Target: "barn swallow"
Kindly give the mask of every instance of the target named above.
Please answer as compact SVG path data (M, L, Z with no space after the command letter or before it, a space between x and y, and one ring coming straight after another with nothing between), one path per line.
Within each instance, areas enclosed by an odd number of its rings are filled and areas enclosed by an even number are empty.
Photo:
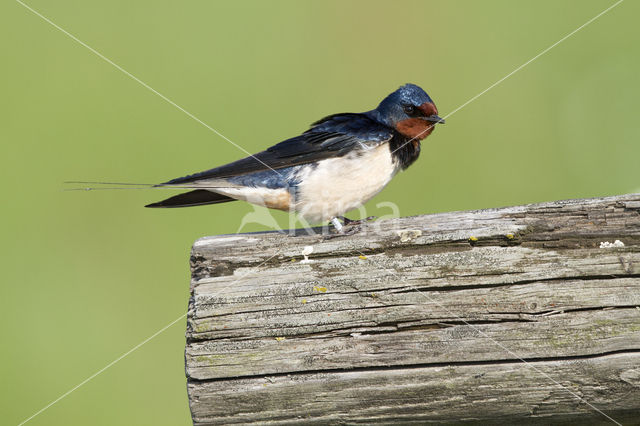
M171 180L155 186L184 187L192 190L146 206L157 208L185 207L220 203L241 200L270 208L297 213L309 223L331 222L339 233L343 230L339 220L345 213L364 204L383 189L398 172L410 166L420 155L420 141L433 132L435 124L443 122L433 101L423 89L413 84L406 84L386 97L375 109L362 113L345 113L333 114L313 123L309 129L300 135L283 141L259 153L219 167Z

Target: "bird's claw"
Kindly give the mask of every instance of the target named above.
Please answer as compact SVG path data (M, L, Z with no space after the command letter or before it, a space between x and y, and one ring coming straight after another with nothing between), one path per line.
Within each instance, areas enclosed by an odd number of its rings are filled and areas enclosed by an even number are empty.
M325 239L330 239L335 238L341 236L353 235L357 233L361 230L362 226L361 225L369 221L375 220L377 218L375 216L371 216L364 219L358 220L352 220L347 218L343 216L339 216L332 219L331 222L334 228L334 233L329 235L325 236ZM341 222L337 219L342 219L342 224Z
M375 216L370 216L366 218L358 220L353 220L349 219L346 217L342 216L338 216L338 218L342 220L345 227L346 226L360 225L373 220L377 219L377 217Z

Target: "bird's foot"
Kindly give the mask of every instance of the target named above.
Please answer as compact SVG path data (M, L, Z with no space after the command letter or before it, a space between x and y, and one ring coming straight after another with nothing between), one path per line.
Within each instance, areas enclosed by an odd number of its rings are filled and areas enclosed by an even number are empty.
M366 218L358 220L351 220L344 216L338 216L337 218L342 220L344 225L345 226L360 225L367 222L377 219L377 217L375 216L370 216Z
M361 220L352 220L347 218L343 216L339 216L330 220L335 230L335 233L324 238L334 238L339 236L343 236L352 235L358 233L361 229L361 225L369 221L376 219L374 215ZM341 219L342 223L338 220Z

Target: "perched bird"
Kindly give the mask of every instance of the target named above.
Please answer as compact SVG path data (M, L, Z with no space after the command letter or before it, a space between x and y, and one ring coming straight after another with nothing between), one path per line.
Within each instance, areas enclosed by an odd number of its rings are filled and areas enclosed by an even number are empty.
M419 157L420 141L432 133L436 123L444 123L433 101L423 89L413 84L406 84L386 97L375 109L362 113L341 113L328 116L312 124L310 129L300 135L284 141L256 154L216 168L171 180L156 186L186 187L194 190L145 206L159 208L185 207L241 200L275 209L297 213L309 223L330 221L340 233L343 227L338 218L368 201L385 187L398 171L406 169Z

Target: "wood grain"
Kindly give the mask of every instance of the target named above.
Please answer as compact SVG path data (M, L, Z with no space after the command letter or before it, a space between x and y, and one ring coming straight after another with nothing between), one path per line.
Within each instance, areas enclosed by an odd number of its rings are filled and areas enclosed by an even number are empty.
M480 422L494 424L562 422L603 423L628 423L640 417L640 193L622 196L393 219L365 224L356 235L333 238L298 230L293 233L274 232L207 237L194 242L191 258L192 277L185 358L189 396L194 425L258 422L293 423L369 423ZM622 241L623 247L601 248L601 242ZM314 247L307 263L302 260L305 246Z

